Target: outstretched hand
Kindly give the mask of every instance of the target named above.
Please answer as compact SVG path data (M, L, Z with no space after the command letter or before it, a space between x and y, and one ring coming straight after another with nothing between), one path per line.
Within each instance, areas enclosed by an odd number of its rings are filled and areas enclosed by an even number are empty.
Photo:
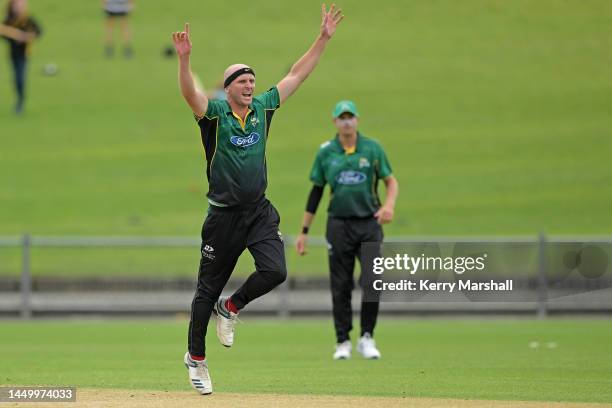
M174 45L176 52L179 57L185 56L189 56L191 52L192 46L192 42L191 44L190 37L189 24L185 22L185 30L181 32L175 32L172 34Z
M332 4L328 12L326 5L322 3L322 10L321 35L327 38L331 38L335 32L337 25L341 22L344 17L341 9L336 9L336 5Z

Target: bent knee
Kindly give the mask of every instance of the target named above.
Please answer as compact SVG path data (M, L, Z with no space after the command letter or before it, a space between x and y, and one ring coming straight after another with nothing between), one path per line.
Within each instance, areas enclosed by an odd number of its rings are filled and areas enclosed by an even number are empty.
M276 285L279 285L286 281L287 277L287 272L286 268L280 268L272 271L268 271L267 273L269 280L273 282L275 286Z

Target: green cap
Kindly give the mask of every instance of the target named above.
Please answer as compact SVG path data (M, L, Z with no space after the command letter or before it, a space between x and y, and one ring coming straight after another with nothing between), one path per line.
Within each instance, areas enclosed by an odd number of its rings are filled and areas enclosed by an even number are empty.
M336 104L333 113L333 118L337 118L343 114L344 113L350 113L354 115L355 116L359 116L355 103L349 100L342 100Z

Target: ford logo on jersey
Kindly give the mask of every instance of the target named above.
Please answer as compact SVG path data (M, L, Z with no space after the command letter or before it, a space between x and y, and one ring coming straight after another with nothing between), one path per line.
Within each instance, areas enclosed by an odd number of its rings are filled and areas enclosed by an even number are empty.
M336 181L340 184L348 185L352 185L359 184L365 181L367 177L365 173L350 170L348 171L343 171L336 176Z
M253 145L260 141L260 135L257 133L253 132L248 136L232 136L230 139L231 143L236 146L241 147L248 147Z

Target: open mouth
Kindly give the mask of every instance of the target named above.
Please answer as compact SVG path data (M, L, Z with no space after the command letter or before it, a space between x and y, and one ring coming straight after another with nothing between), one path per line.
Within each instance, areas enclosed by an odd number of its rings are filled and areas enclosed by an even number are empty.
M242 96L245 97L252 97L252 93L243 93Z

